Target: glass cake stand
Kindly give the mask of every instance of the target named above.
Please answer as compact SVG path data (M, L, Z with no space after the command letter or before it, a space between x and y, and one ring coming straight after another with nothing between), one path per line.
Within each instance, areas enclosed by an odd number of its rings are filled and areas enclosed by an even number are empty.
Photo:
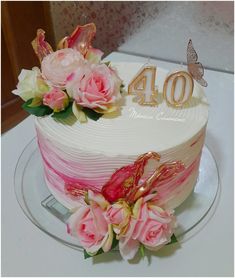
M18 161L15 172L15 192L19 204L26 216L40 229L51 237L68 246L79 250L83 250L76 239L67 234L66 227L64 220L69 211L56 201L48 190L44 179L43 166L39 150L37 144L35 137L24 149ZM218 171L216 162L206 145L203 149L199 172L199 176L194 190L184 203L175 210L178 224L178 228L175 232L177 239L181 242L186 241L200 231L214 214L219 199L220 187ZM53 206L48 205L53 204Z

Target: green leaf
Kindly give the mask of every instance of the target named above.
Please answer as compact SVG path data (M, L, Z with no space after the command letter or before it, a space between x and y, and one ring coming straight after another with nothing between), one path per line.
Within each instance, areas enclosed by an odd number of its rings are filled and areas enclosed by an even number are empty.
M32 105L33 99L34 98L31 98L22 105L22 108L30 114L32 114L36 116L41 116L48 115L52 113L53 113L53 111L50 107L43 105L38 106L34 107L30 107L31 103Z
M72 103L68 103L70 104L62 111L58 112L54 112L52 116L53 118L60 119L64 119L68 117L72 112Z
M87 205L91 205L90 204L88 197L88 192L85 192L84 196L84 200Z
M165 245L168 245L178 242L178 241L175 235L173 234L171 237L171 241Z
M84 259L86 259L90 257L92 257L85 251L87 250L83 249L84 257Z
M33 102L33 98L32 98L28 100L24 103L23 103L22 107L28 106Z
M105 252L102 250L104 249L100 248L97 253L92 254L87 252L84 248L84 257L85 259L95 256L99 255Z
M85 107L83 107L82 110L86 115L87 117L95 121L96 121L101 117L104 115L101 113L99 113L89 108Z
M125 86L123 83L120 85L120 92L121 94L125 92L125 88L124 90Z
M113 240L111 248L111 250L115 248L118 244L119 241L116 239L116 235L113 231Z
M93 255L89 253L84 249L83 252L84 250L84 258L86 259L92 257Z
M140 254L142 258L145 256L145 247L142 243L139 248Z
M111 62L109 61L103 63L107 66L109 66Z
M27 106L30 107L37 107L41 105L42 105L42 98L36 97L32 99L32 102Z
M92 257L91 253L90 255L84 248L83 252L84 250L84 258L86 259Z

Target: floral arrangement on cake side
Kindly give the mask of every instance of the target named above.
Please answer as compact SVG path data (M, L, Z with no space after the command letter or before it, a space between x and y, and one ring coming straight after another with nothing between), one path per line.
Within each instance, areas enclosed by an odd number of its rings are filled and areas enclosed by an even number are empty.
M77 207L67 221L67 232L72 236L77 238L84 249L85 258L97 255L111 250L118 246L121 256L126 260L132 260L138 251L144 256L145 248L155 252L165 245L177 242L174 232L177 225L173 210L170 210L158 205L159 199L157 188L159 183L171 180L175 176L185 170L184 164L180 161L161 164L148 178L144 177L145 168L149 160L153 159L159 161L161 156L156 153L150 152L139 157L133 164L122 167L113 174L110 179L102 188L101 192L95 192L91 190L86 190L78 184L65 184L65 192L72 198L79 201Z
M22 107L29 113L38 116L52 115L52 117L59 119L63 119L72 114L82 123L87 122L87 117L97 121L104 114L112 113L120 108L121 93L123 86L122 81L119 77L115 69L111 67L109 63L102 63L101 58L104 53L100 50L92 47L91 42L96 32L96 26L92 23L82 26L78 26L71 35L62 39L59 43L56 51L53 50L49 43L45 41L45 32L41 29L37 29L37 36L32 43L33 48L41 63L41 69L35 67L31 70L23 69L18 77L19 81L17 85L17 89L12 92L16 95L19 95L25 102Z

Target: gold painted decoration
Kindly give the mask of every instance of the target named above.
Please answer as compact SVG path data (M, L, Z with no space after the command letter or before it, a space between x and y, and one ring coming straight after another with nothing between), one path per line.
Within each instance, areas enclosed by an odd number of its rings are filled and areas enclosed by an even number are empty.
M37 31L37 35L35 39L31 42L33 48L36 54L37 55L40 62L41 64L41 62L45 56L46 56L53 52L53 50L49 43L46 41L45 40L45 31L41 29L38 29Z
M141 105L151 106L155 106L158 104L157 101L158 90L155 88L156 68L155 66L146 66L140 70L131 82L128 87L128 94L135 94L137 97L137 102Z
M91 47L91 43L96 33L96 27L94 23L90 23L82 26L80 25L79 24L71 35L64 38L59 42L57 49L68 48L73 48L79 51L81 54L85 56L85 55L90 47Z
M164 83L163 90L163 96L167 103L172 106L177 107L179 107L183 105L188 102L191 98L193 93L194 84L192 76L187 72L185 71L178 71L169 75L166 79Z
M188 43L187 50L187 62L188 70L192 77L202 86L207 87L208 83L203 79L204 71L203 65L199 62L196 60L198 60L198 56L193 46L191 38Z

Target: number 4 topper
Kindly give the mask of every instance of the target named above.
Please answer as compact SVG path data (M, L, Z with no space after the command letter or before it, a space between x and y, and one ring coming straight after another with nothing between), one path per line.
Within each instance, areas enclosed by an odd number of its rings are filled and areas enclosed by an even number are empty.
M155 106L159 103L157 101L158 91L156 87L155 88L156 71L156 67L147 63L140 70L135 76L130 83L128 87L128 94L136 94L137 98L136 97L137 102L141 105Z

